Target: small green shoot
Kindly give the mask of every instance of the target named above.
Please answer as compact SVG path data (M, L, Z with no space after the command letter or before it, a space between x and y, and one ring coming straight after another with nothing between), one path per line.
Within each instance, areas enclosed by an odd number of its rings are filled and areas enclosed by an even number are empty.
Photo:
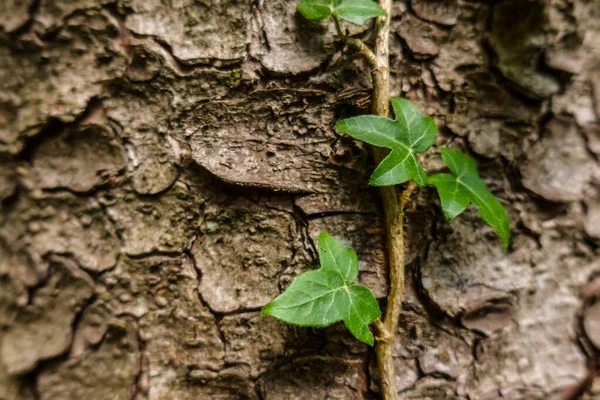
M442 148L441 152L443 160L452 173L437 174L429 177L428 182L437 188L440 198L443 212L447 220L451 221L458 215L465 210L470 203L474 204L482 217L497 233L503 245L507 248L510 238L510 226L507 213L501 204L489 190L483 181L479 177L475 161L459 150Z

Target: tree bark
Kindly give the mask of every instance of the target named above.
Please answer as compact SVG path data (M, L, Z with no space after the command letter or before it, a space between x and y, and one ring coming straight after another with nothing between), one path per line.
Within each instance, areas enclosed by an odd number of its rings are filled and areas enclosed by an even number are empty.
M340 323L325 329L298 328L259 315L259 309L287 286L294 276L317 266L316 238L323 229L356 248L360 259L360 280L385 304L389 286L382 204L379 191L366 184L375 164L368 147L332 130L337 118L368 112L359 101L347 100L348 89L370 90L371 69L358 55L339 51L333 24L308 22L295 13L296 1L154 0L12 0L0 5L0 250L0 400L119 399L378 399L381 394L374 350L356 342ZM390 43L390 95L407 97L436 120L441 130L436 144L462 148L477 160L480 174L509 211L513 235L507 252L472 207L450 224L444 221L434 190L420 190L406 210L406 282L393 356L400 399L599 399L600 387L596 375L600 341L600 4L597 0L507 0L492 2L457 0L414 0L393 2ZM443 169L436 149L421 161L430 173ZM350 33L370 44L370 30L343 24Z

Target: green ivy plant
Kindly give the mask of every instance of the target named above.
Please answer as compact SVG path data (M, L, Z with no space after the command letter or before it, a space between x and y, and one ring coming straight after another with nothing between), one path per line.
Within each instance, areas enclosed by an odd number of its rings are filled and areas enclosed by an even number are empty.
M401 98L390 98L395 119L380 115L362 115L340 120L335 127L337 131L377 147L389 149L389 154L377 166L370 178L369 185L380 186L406 185L400 204L392 213L394 219L400 216L399 230L394 233L399 237L401 261L404 257L402 224L404 206L415 184L419 187L431 186L437 190L445 218L450 222L465 210L470 204L474 204L482 218L495 230L503 246L507 249L510 238L510 228L507 213L479 176L475 161L458 149L440 148L441 158L450 171L429 176L419 161L419 155L428 151L435 142L438 128L433 118L426 116L409 100ZM323 327L342 321L357 339L372 346L376 339L389 347L376 354L388 357L387 361L378 360L383 379L387 379L383 389L385 399L395 399L396 391L388 387L395 381L391 356L390 332L395 330L395 326L384 326L380 319L381 312L374 296L366 287L355 283L358 273L358 260L354 250L343 245L325 231L318 238L318 250L321 269L309 271L297 276L283 293L262 308L262 314L275 317L288 323L302 326ZM386 15L385 10L372 0L302 0L297 7L298 12L310 20L334 19L339 39L366 57L376 72L377 60L373 52L361 41L343 34L339 20L361 25L368 19ZM379 0L390 9L390 0ZM370 328L380 334L375 338Z
M451 221L466 209L470 202L474 204L482 217L497 233L503 245L507 248L510 237L509 219L505 210L479 177L475 161L457 149L440 149L443 161L452 172L433 175L429 177L420 164L417 154L426 152L434 143L438 129L432 117L424 117L414 104L403 98L390 98L392 107L396 116L395 120L385 117L370 115L359 116L341 120L336 125L336 130L372 145L391 149L390 154L377 166L370 179L370 184L374 186L383 186L401 184L411 180L421 187L430 184L437 189L441 200L442 210L447 220Z
M484 220L495 230L504 246L508 245L510 234L509 220L506 211L480 178L474 160L457 149L441 149L442 159L452 173L442 173L429 176L420 164L417 154L426 152L434 143L438 129L432 118L423 116L414 104L403 98L390 98L396 119L370 115L359 116L341 120L336 125L336 130L373 145L391 149L390 154L377 166L370 179L370 184L376 186L400 184L412 180L420 186L431 185L436 188L440 197L442 210L447 220L451 221L473 203ZM319 237L318 246L321 269L309 271L295 278L284 293L262 308L262 314L276 317L288 323L302 326L323 327L343 320L350 331L358 340L373 346L373 336L367 327L382 314L371 292L363 286L351 283L357 278L358 262L354 250L344 246L324 231Z

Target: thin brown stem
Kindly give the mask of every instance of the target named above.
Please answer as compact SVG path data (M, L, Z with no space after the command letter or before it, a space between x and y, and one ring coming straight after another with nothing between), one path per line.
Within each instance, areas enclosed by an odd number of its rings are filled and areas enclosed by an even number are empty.
M394 341L400 314L405 283L404 209L415 187L413 183L409 182L399 199L394 186L381 187L381 192L385 217L390 284L387 306L383 324L388 335L386 340L378 341L376 345L377 360L381 383L380 384L383 400L397 400L396 377L393 359ZM372 71L373 91L372 113L376 115L389 116L389 36L392 0L379 0L379 4L386 10L388 16L377 18L376 23L375 54L376 64ZM374 148L374 155L377 163L381 162L388 153L382 149Z
M343 41L344 45L352 49L364 57L371 67L372 71L377 68L377 61L376 56L367 45L366 45L359 39L351 37L343 33L341 28L340 23L338 18L334 16L333 18L335 25L337 34L340 40Z
M394 342L401 309L405 283L404 211L416 187L414 182L409 182L399 197L394 186L386 186L381 188L381 194L385 216L390 284L387 306L384 320L376 319L372 325L377 341L376 346L377 362L381 381L380 385L383 400L397 400L396 377L393 359ZM375 49L373 53L361 40L347 36L343 33L338 19L334 17L337 34L345 45L352 48L364 57L370 65L373 84L372 113L376 115L389 116L389 39L390 21L392 0L378 0L382 8L386 10L387 16L376 18L376 27ZM388 154L387 150L375 147L373 151L376 162L380 163Z
M340 39L343 39L345 36L342 31L339 19L337 16L333 16L333 18L337 34Z

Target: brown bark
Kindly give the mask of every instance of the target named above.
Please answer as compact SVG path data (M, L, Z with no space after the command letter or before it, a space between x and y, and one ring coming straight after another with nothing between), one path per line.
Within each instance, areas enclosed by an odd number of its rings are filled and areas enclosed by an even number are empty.
M323 229L351 244L359 252L360 278L382 301L389 294L384 215L379 192L366 184L374 165L369 147L333 132L336 119L362 111L337 96L346 88L370 89L370 67L357 55L338 52L333 24L306 22L295 13L295 2L285 1L25 0L0 4L0 257L0 399L328 399L373 399L382 396L374 351L356 342L341 324L325 329L296 328L259 315L258 308L282 291L294 276L316 266L315 239ZM490 2L459 0L393 1L390 42L390 95L408 97L440 124L438 144L460 146L477 159L481 175L509 210L514 237L507 253L472 208L449 225L442 218L434 191L421 189L406 210L406 287L393 349L397 391L406 399L497 399L600 398L596 376L598 345L600 175L600 5L597 0L509 0ZM430 172L442 169L435 151L422 162ZM373 30L342 26L368 43Z

